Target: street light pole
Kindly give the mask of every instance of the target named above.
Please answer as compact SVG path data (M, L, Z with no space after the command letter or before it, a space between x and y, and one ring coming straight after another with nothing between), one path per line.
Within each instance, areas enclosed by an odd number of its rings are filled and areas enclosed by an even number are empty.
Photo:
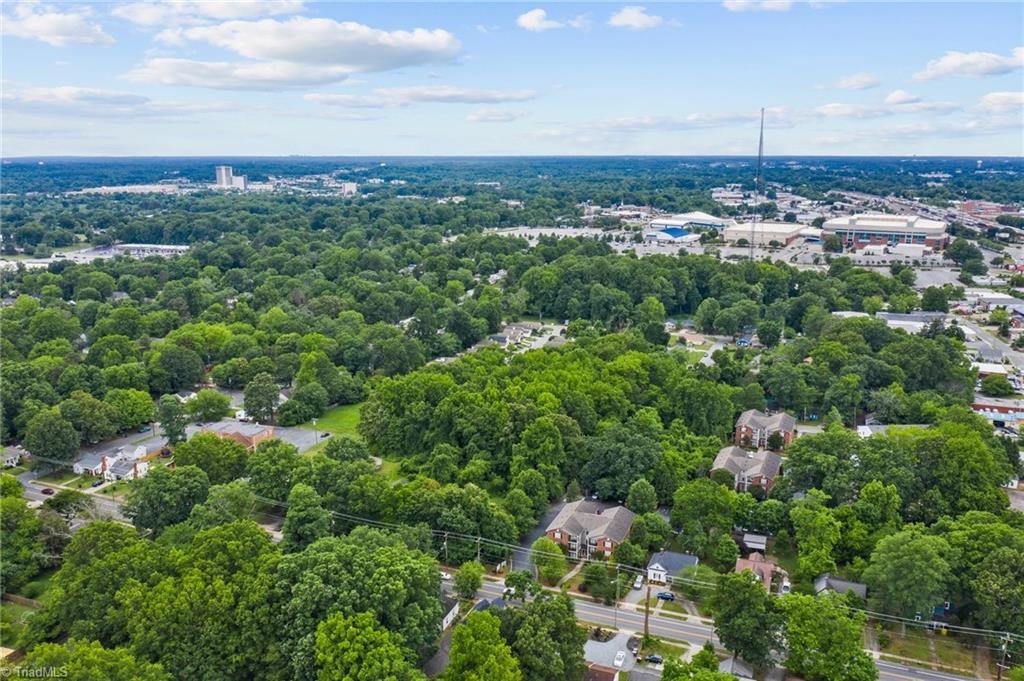
M616 592L614 606L614 624L617 629L617 615L618 611L619 591L619 566L620 565L616 564L616 574L615 578Z

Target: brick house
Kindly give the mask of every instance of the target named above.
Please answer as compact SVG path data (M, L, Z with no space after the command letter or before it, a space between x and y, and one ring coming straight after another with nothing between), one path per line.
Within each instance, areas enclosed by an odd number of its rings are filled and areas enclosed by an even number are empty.
M213 433L223 438L232 439L240 443L250 451L254 451L259 444L274 437L274 427L253 423L247 423L228 421L222 421L203 427L201 431Z
M568 550L571 559L590 558L599 551L605 554L611 554L617 546L628 538L635 514L623 506L618 506L608 509L595 502L586 499L566 504L548 527L545 534L550 539Z
M796 422L794 417L784 412L771 415L766 414L758 410L747 410L740 415L736 422L734 436L734 443L739 446L763 449L768 447L768 441L773 433L778 433L782 436L783 448L792 442L795 436Z
M728 446L718 452L712 465L710 473L721 470L727 472L732 476L735 490L742 492L754 487L759 487L768 492L781 472L782 458L773 452L764 449L754 452L735 446Z

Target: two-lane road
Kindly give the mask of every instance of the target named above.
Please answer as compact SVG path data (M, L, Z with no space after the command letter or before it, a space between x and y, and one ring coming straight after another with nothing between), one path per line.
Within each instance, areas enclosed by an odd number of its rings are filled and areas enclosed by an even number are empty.
M640 632L644 630L644 611L608 606L588 600L575 598L574 602L577 618L585 622ZM701 646L706 640L719 645L712 626L698 622L679 619L660 614L652 610L649 619L649 631L654 636L688 642L695 646ZM879 681L964 681L965 677L947 673L921 669L876 659L875 664L879 671ZM485 582L479 594L491 599L501 597L505 586L496 582Z

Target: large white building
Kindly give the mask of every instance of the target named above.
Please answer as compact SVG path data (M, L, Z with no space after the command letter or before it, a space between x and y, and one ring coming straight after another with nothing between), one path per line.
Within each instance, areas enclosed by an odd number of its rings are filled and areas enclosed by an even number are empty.
M736 243L742 241L748 244L752 243L756 246L768 246L775 242L783 245L787 245L799 237L805 226L797 223L760 222L754 223L747 222L728 226L722 231L723 237L727 242Z
M912 244L926 246L936 249L944 248L948 239L945 222L927 219L918 216L877 213L865 213L833 218L825 222L823 226L824 237L835 236L846 246L856 248L871 244Z
M233 167L224 165L216 166L216 181L214 186L219 189L239 189L243 191L248 189L247 175L233 175Z
M680 214L653 218L648 225L651 230L656 231L674 227L690 229L697 227L712 228L720 230L734 224L731 219L718 217L702 212L697 211Z

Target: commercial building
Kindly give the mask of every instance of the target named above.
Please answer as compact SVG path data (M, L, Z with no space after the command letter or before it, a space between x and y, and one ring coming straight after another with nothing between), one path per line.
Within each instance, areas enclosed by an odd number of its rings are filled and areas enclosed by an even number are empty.
M666 227L660 229L647 231L644 235L644 240L651 243L670 244L676 244L680 245L699 241L700 234L692 234L682 227Z
M795 223L760 222L755 223L747 222L728 226L721 231L726 242L746 244L752 243L756 246L767 246L775 244L788 245L799 237L805 226Z
M653 230L659 230L676 227L683 228L710 228L721 230L733 224L731 219L718 217L698 211L653 218L648 225Z
M824 237L835 236L846 246L856 248L871 244L887 244L893 246L900 244L913 244L927 246L936 250L944 248L948 240L945 222L926 219L918 216L898 215L879 213L865 213L833 218L823 224Z
M239 189L245 192L248 188L248 183L247 176L243 175L233 175L233 167L224 165L216 166L215 173L216 181L214 187L220 189Z
M1012 205L1000 204L994 202L977 200L966 200L961 205L961 210L970 215L978 217L988 217L993 218L1005 214L1012 214L1016 212L1016 208Z

